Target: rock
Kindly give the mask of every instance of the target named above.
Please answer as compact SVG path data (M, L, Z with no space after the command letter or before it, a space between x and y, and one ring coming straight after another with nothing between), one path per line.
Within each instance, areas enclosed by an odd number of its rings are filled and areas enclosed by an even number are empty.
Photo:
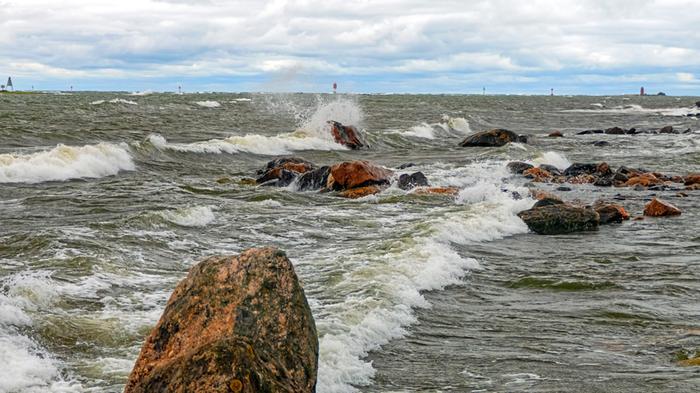
M574 163L564 171L564 175L568 177L581 175L582 174L592 174L596 173L597 169L597 165L590 163Z
M623 135L627 133L627 130L623 129L619 127L613 127L605 130L605 134L614 135Z
M170 298L160 319L146 340L126 385L125 393L170 392L315 392L319 347L314 321L303 290L300 286L292 264L283 252L272 248L249 249L238 256L216 256L208 258L192 267L187 277L178 284Z
M547 182L551 180L552 176L549 172L540 168L531 168L523 172L523 175L528 178L532 179L533 182Z
M390 179L393 174L391 170L375 165L367 161L351 161L333 165L330 169L327 181L327 187L333 190L340 191L372 185L381 185L390 183Z
M563 134L559 131L553 131L547 136L550 137L563 137Z
M564 204L563 200L557 196L552 194L549 194L540 199L534 204L532 208L536 208L546 206L553 205Z
M688 186L695 184L700 184L700 173L694 173L686 176L683 180L684 184Z
M606 162L602 162L596 166L596 170L595 174L599 176L609 176L613 173L609 166Z
M425 176L422 172L416 172L410 175L408 174L402 174L399 178L398 183L398 187L403 190L409 190L415 187L420 186L429 186L429 182Z
M597 147L602 147L611 145L610 144L610 143L606 141L595 141L591 144Z
M572 184L590 184L596 182L597 178L595 176L588 174L579 174L581 175L574 176L567 179L568 182Z
M700 108L700 101L697 101L695 104L696 107Z
M511 142L519 142L526 143L526 137L517 134L511 131L503 129L492 129L492 130L476 133L465 138L460 144L461 147L496 147L503 146Z
M259 176L256 180L256 184L270 183L266 185L273 185L283 187L289 185L297 175L315 169L315 165L312 163L300 157L286 157L269 161L263 169L258 171Z
M534 167L533 165L523 162L513 161L515 162L509 162L507 165L507 169L508 169L513 173L518 174L522 174L524 171Z
M459 194L459 188L455 187L418 187L413 190L413 194L420 195L448 195L453 196Z
M544 235L552 235L583 231L597 230L600 216L593 209L580 207L567 204L556 204L552 205L534 208L520 212L518 215L528 226L534 232Z
M681 360L677 363L681 366L687 367L694 366L700 366L700 355L699 355L692 358Z
M700 190L700 183L696 183L685 187L685 190L690 191L695 191Z
M631 135L638 134L638 132L635 128L631 128L627 130L626 129L626 134Z
M651 202L650 202L645 206L644 213L645 216L651 216L655 217L666 216L681 215L681 210L669 203L657 198L653 198Z
M605 177L598 177L593 184L594 186L603 187L611 187L613 184L613 180L612 176L607 176Z
M592 130L587 130L579 132L575 135L584 135L597 134L601 134L605 133L605 131L600 129L596 129Z
M404 169L415 166L415 164L413 163L406 163L401 165L397 168L400 169Z
M648 187L652 185L663 184L663 181L659 179L651 173L643 173L629 178L629 180L624 183L624 186L631 187L635 186L640 185L644 187Z
M332 134L336 143L346 146L354 150L359 149L367 145L362 141L361 136L357 128L351 125L347 126L332 120L327 122L330 126Z
M629 215L626 211L621 205L601 202L595 205L594 206L595 211L599 214L600 218L599 222L601 225L613 223L620 223L624 220L629 220Z
M662 92L658 92L657 95L658 96L666 96L666 93Z
M323 166L323 167L307 172L298 177L297 184L297 189L300 191L318 190L326 187L327 183L328 176L330 172L330 166Z
M673 126L666 126L662 128L659 131L660 134L671 134L678 133L676 130L675 132Z
M555 189L558 191L564 191L562 192L572 191L572 188L565 186L560 186Z
M552 165L546 164L543 164L539 165L539 168L548 172L553 176L561 176L562 172L556 167Z
M342 191L339 195L343 197L351 199L355 199L363 197L370 195L376 194L382 191L381 187L374 185L370 185L368 186L358 187Z

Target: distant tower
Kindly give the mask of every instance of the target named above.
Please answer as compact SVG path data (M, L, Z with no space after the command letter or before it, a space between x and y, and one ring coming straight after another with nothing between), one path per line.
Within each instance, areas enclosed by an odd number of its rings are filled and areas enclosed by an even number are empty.
M73 91L73 87L71 84L70 89L71 93Z
M645 91L643 85L640 90L640 96L644 96L645 95Z
M550 96L554 96L554 92L552 91L555 89L551 88L550 91Z
M482 95L485 95L486 90L485 85L482 89Z
M333 92L334 94L337 93L337 84L338 83L334 82L332 88L333 88Z
M181 87L181 85L178 85L178 94L182 94Z
M6 84L6 88L10 89L11 88L13 92L14 90L13 84L11 78L12 77L8 77L7 83Z

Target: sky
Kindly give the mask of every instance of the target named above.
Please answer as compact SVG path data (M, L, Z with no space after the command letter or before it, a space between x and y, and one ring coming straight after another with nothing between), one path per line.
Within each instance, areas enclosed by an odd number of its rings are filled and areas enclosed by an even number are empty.
M549 94L551 88L558 94L635 94L643 85L649 94L661 91L674 95L700 95L700 10L696 1L674 0L557 0L497 0L481 1L437 0L273 0L269 1L169 0L0 0L0 84L11 75L16 89L69 90L152 91L212 91L328 92L335 81L340 92L367 93L425 93L480 94L484 91L495 94Z

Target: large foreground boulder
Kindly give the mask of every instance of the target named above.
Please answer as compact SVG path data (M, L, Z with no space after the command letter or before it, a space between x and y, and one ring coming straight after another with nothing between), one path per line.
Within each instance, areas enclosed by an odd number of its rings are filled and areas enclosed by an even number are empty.
M344 125L336 121L327 121L331 129L331 133L336 143L346 146L353 150L362 148L367 145L362 141L360 133L357 128L351 125Z
M367 161L350 161L334 165L330 168L330 172L327 179L327 188L337 191L340 191L374 185L388 185L393 174L391 170L378 166Z
M211 257L194 266L185 279L178 284L167 304L163 314L144 344L125 388L125 393L178 392L315 392L318 356L318 341L313 317L292 265L283 252L272 248L249 249L235 257Z
M517 214L528 226L534 232L545 235L551 235L594 230L598 228L600 218L598 213L593 209L565 204L556 204L528 209Z
M492 129L492 130L476 133L465 138L459 145L463 147L497 147L506 145L507 143L516 142L527 143L527 136L521 136L511 131L503 129Z

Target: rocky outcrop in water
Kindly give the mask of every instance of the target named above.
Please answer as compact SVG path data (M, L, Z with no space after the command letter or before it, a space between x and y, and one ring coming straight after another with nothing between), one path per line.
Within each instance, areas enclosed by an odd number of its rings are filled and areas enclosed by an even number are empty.
M599 221L600 225L615 223L620 223L625 220L629 220L629 215L625 209L620 205L612 203L598 202L593 207L598 214L600 219Z
M362 148L367 144L362 141L360 133L355 126L349 125L344 125L336 121L331 121L327 121L331 128L331 133L336 143L346 146L353 150Z
M331 166L327 182L327 187L332 190L341 191L373 185L388 185L393 174L391 170L378 166L367 161L350 161Z
M519 135L511 131L503 129L492 129L492 130L476 133L465 138L460 144L461 147L500 147L512 142L527 143L527 137L523 135Z
M299 191L319 190L325 188L327 184L328 175L330 174L330 166L323 166L319 168L305 173L298 177L297 186Z
M300 157L285 157L269 161L266 165L266 167L258 171L258 177L255 183L283 187L291 184L298 175L316 169L314 164Z
M647 216L657 217L668 216L680 215L682 211L675 206L667 202L657 198L653 198L652 201L647 204L644 209L644 215Z
M563 135L561 131L554 131L550 133L549 132L548 137L552 138L563 137Z
M508 170L513 173L520 174L521 174L525 171L534 167L533 165L523 162L515 161L513 162L509 162L507 165Z
M399 178L398 183L398 187L403 190L408 190L412 189L416 187L425 187L429 186L429 182L425 176L422 172L416 172L412 174L402 174Z
M251 249L232 257L211 257L195 265L184 280L178 284L168 302L162 316L146 340L126 385L125 393L178 392L196 393L201 392L315 392L318 362L318 339L312 315L292 264L283 252L272 248Z
M534 232L544 235L552 235L583 231L590 231L598 229L600 219L599 215L594 209L565 204L550 204L521 211L518 215L527 225Z

